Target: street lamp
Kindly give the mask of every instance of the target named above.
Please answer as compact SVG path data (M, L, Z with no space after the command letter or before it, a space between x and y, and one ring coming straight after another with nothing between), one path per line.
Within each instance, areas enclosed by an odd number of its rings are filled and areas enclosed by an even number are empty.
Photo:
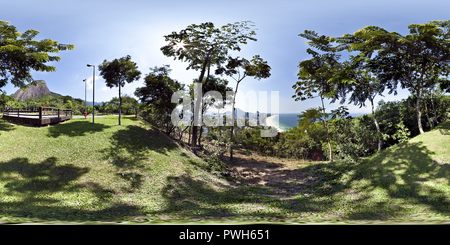
M93 116L93 124L94 122L94 118L95 106L94 108L95 102L95 65L87 64L88 67L91 67L92 65L93 69L93 114L92 112Z
M87 113L86 99L87 89L87 83L85 78L83 81L85 84L85 113ZM85 114L85 118L86 116L88 114Z

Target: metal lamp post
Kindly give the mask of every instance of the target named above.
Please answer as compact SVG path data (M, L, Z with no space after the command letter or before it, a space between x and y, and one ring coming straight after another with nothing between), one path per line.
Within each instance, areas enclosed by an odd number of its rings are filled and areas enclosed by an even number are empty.
M93 114L92 112L93 116L93 124L94 122L94 118L95 106L94 108L95 102L95 65L87 64L88 67L91 67L92 65L93 69Z
M87 88L87 83L85 78L83 81L85 84L85 111L87 114L87 104L86 100Z

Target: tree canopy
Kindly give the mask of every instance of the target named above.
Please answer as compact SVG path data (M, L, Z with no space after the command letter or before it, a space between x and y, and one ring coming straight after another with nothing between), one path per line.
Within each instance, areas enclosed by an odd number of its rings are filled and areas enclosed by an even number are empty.
M229 57L227 64L223 67L219 65L219 67L216 71L216 74L225 74L233 78L237 82L233 98L232 105L232 122L230 140L232 143L233 141L234 125L235 117L235 99L238 89L239 84L244 78L248 76L253 77L259 80L261 79L270 77L270 71L271 67L258 55L255 55L251 61L244 58L235 58ZM231 144L230 151L230 159L233 160L233 148Z
M31 70L46 72L52 72L56 71L56 67L45 64L54 61L59 61L62 59L58 56L49 55L49 53L57 53L62 50L74 50L74 45L59 44L58 42L50 39L45 39L38 41L33 39L40 33L36 30L28 30L21 34L16 27L9 24L9 21L0 21L0 89L10 82L16 87L25 88L30 85L34 85L38 84L32 79Z
M195 24L189 25L186 29L182 30L178 33L174 32L168 35L164 36L166 42L170 42L161 48L164 55L176 59L189 62L187 69L201 69L206 57L208 53L211 58L210 63L215 64L220 64L226 61L228 53L231 50L241 51L239 44L246 44L248 39L249 40L257 41L252 36L256 34L252 27L254 26L253 22L247 21L232 23L230 23L219 28L216 28L213 23L209 22L203 23L199 25Z
M402 89L407 88L416 95L416 99L417 121L420 133L424 133L421 121L420 98L423 89L428 89L434 85L438 80L444 85L448 85L447 79L441 80L436 79L441 76L448 76L449 72L450 54L450 34L448 30L450 26L450 21L430 21L429 23L408 25L410 34L403 36L396 32L389 32L377 26L368 26L355 32L353 35L347 34L337 40L349 51L359 51L361 56L371 58L370 67L371 71L375 73L390 93L397 94L397 87L399 83Z
M122 104L121 93L121 89L126 83L130 83L140 78L141 72L137 70L137 66L136 63L131 61L131 55L126 56L119 59L115 59L110 62L105 59L103 63L99 65L100 74L105 80L106 85L110 88L119 87L119 125L121 125L121 108Z
M170 133L173 127L170 127L171 113L177 105L171 102L171 97L176 91L183 90L184 85L169 77L171 70L169 65L165 65L161 67L150 68L150 72L144 79L144 87L140 87L136 89L135 94L146 109L145 111L151 110L152 115L158 119L154 121L158 121L166 127L166 133Z
M306 52L314 57L311 59L300 62L299 66L298 81L291 87L295 90L295 94L292 96L296 101L300 100L304 100L316 97L320 97L322 103L323 117L325 127L327 135L327 139L330 153L329 157L332 162L332 152L328 132L325 109L323 101L324 98L331 98L333 103L337 98L337 93L336 84L329 82L338 71L341 65L338 61L340 56L333 44L333 39L324 35L318 35L315 31L304 30L306 31L298 36L300 36L310 40L309 45L317 50L316 52L309 47Z
M254 26L253 22L247 21L240 22L230 23L219 28L214 27L214 24L210 22L203 23L199 25L195 24L189 25L186 29L182 30L178 33L174 32L168 35L164 36L169 43L161 48L164 55L176 59L189 62L187 69L202 69L198 81L202 81L204 85L208 83L209 74L211 63L219 66L227 60L229 50L240 51L240 44L246 44L248 40L257 41L252 36L256 34L252 27ZM196 139L198 127L200 124L198 120L200 111L200 100L196 100L194 108L194 124L193 137ZM206 69L208 66L208 73L205 80L203 79ZM196 147L196 140L193 139L192 146ZM200 90L196 92L200 95Z

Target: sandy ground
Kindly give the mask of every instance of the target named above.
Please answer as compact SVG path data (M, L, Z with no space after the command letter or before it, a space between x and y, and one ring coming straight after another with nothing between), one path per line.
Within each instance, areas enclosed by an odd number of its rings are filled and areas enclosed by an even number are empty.
M274 124L272 120L275 116L269 116L271 117L267 117L265 121L265 125L269 126L270 127L276 128L278 131L279 132L283 132L285 131L281 129L275 124Z

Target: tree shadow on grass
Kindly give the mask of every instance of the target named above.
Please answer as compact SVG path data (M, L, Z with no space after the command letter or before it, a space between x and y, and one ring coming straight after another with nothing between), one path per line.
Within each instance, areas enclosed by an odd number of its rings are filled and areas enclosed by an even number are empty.
M396 217L400 215L405 214L413 210L408 206L415 205L426 205L431 210L443 215L450 215L450 199L446 198L446 192L432 186L423 184L424 182L444 178L448 182L450 178L448 166L438 164L429 156L433 154L422 142L407 142L386 150L370 161L366 161L358 164L351 164L340 162L330 163L316 166L312 170L318 179L312 187L316 196L323 197L329 196L350 195L347 191L352 191L355 198L348 204L354 206L355 211L345 217L349 219L384 219ZM387 194L389 201L381 200L374 194L378 189ZM360 188L354 188L357 184ZM346 177L348 181L343 181Z
M131 220L135 217L146 215L140 207L123 203L112 203L108 207L98 210L88 210L80 208L56 206L49 206L56 201L52 200L42 199L37 199L29 200L17 201L5 203L0 201L0 215L7 217L14 217L15 222L25 222L31 219L38 219L42 221L65 221L70 222L74 221L81 222L125 220ZM7 219L2 221L9 221Z
M436 126L436 127L440 132L443 135L450 135L450 123L442 123Z
M325 211L324 207L328 205L328 201L306 199L292 194L290 199L280 199L276 197L277 191L272 188L260 186L251 186L239 184L234 184L226 185L218 183L212 184L204 180L198 180L187 174L180 176L171 176L167 177L167 185L162 189L163 196L167 201L167 207L163 210L152 214L158 215L171 215L176 214L187 220L192 219L201 219L228 218L235 219L246 218L251 220L260 219L268 221L281 221L285 219L299 217L302 213L321 212ZM291 216L294 211L297 215Z
M5 186L8 190L7 194L23 194L32 196L39 193L50 193L58 191L64 191L70 182L77 179L89 171L87 168L81 168L71 165L57 166L57 158L51 157L38 164L29 163L27 158L17 158L5 163L0 163L0 175L2 180L10 181ZM10 172L19 174L22 178L9 177Z
M0 131L11 131L15 129L15 127L9 122L3 119L1 119L0 122Z
M82 168L71 165L57 165L57 158L51 157L39 163L30 163L27 158L17 158L7 162L0 162L0 181L6 182L4 196L0 196L0 216L31 218L72 221L77 220L88 220L111 219L117 217L141 215L140 208L129 204L115 203L109 204L108 203L115 191L101 187L98 183L88 182L80 184L71 184L84 175L89 172L89 168ZM72 207L68 205L58 205L62 200L49 196L60 192L66 194L82 192L87 191L95 195L99 203L107 204L108 207L98 210L91 210ZM22 199L18 201L5 201L7 196ZM74 199L75 203L80 200Z
M306 176L308 171L305 171L305 169L299 168L296 169L284 168L284 164L274 162L270 160L252 159L254 158L240 155L235 156L233 161L229 161L229 157L224 156L224 160L230 168L224 173L228 176L239 179L245 183L252 185L259 185L271 187L277 191L279 197L288 196L295 194L298 194L304 191L304 185L309 184Z
M106 160L110 160L112 164L119 168L131 169L137 167L143 167L142 163L148 160L149 151L156 152L162 154L166 154L177 147L176 145L156 130L150 130L134 125L128 125L125 129L119 130L111 137L112 140L110 148L104 151Z
M60 136L65 135L70 137L83 136L94 133L99 132L111 127L111 126L106 125L102 124L97 124L99 123L94 124L90 122L84 121L71 121L73 122L68 122L60 124L59 124L49 127L49 136L55 138L59 137Z
M116 167L117 171L116 175L129 183L130 187L123 190L130 193L141 187L143 180L144 173L141 171L148 166L147 165L152 163L152 152L167 155L169 152L177 147L173 142L156 130L150 130L134 125L128 125L123 129L119 130L112 135L111 140L111 146L103 151L104 155L104 159Z

